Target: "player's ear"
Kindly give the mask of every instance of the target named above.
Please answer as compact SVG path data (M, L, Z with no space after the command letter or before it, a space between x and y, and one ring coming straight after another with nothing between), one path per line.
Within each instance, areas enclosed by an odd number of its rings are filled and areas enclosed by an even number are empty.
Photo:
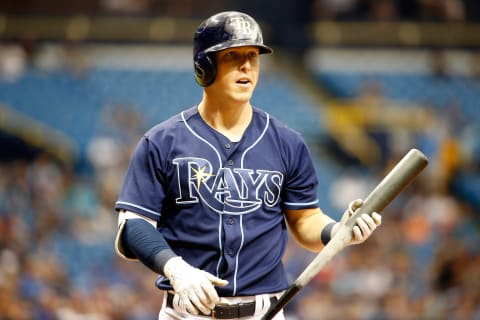
M200 51L196 56L194 60L194 66L195 78L198 84L204 87L206 87L210 85L214 82L216 74L216 68L214 58L207 54Z

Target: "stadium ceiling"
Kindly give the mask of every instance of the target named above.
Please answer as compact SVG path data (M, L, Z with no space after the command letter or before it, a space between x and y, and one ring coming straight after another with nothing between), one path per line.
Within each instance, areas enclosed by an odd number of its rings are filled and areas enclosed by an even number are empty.
M38 16L4 15L0 14L0 39L4 41L57 41L90 42L126 42L157 43L191 43L192 35L201 20L160 17L111 16ZM334 46L347 47L351 46L384 47L447 47L480 48L480 24L452 22L443 23L385 22L337 22L320 21L312 23L307 31L313 46Z

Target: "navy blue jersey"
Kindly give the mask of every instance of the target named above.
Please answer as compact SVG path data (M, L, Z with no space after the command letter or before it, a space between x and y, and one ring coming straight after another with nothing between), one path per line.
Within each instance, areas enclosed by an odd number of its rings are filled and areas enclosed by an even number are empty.
M176 254L192 265L229 281L229 286L216 288L220 296L252 295L276 292L286 289L289 285L282 261L287 241L287 230L283 213L284 209L300 209L318 207L317 190L318 183L309 151L299 134L259 109L254 108L252 120L240 141L234 144L224 136L210 127L200 116L195 106L148 130L139 142L133 155L115 208L129 210L158 221L158 229ZM160 289L171 289L167 279L160 276L157 283Z

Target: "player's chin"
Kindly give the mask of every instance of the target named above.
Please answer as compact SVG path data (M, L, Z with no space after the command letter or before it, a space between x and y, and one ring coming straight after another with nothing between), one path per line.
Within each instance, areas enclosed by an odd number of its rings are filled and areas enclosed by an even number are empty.
M231 92L231 96L233 99L234 100L238 102L249 102L253 94L253 90L247 90L249 91L241 90L236 90L233 92Z
M249 103L252 96L253 95L237 95L234 100L240 103Z

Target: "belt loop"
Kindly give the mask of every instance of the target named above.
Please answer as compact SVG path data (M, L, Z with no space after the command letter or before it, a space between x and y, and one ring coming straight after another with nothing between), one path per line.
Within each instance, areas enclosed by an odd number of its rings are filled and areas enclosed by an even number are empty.
M264 313L269 309L271 302L270 296L267 294L259 294L261 295L256 295L255 300L255 315L263 314Z
M263 295L256 295L255 298L255 315L258 315L263 313L264 307L264 302Z

